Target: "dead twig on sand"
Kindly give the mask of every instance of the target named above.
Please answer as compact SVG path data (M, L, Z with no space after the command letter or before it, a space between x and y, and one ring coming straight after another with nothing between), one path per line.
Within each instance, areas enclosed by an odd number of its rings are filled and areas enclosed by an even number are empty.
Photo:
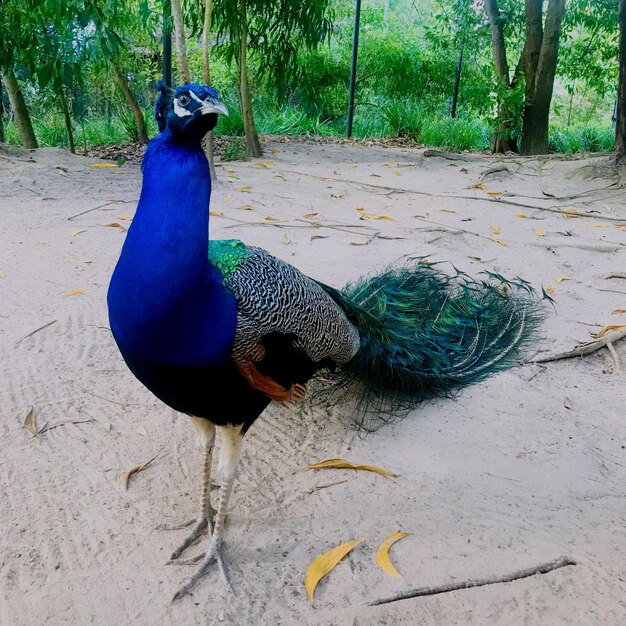
M605 279L610 279L614 278L621 279L626 279L626 273L618 272L611 272L601 276L600 278Z
M79 213L71 216L67 218L67 221L70 221L75 218L97 210L113 204L116 204L123 201L116 200L112 200L105 203Z
M16 346L24 340L32 336L38 332L52 325L58 321L55 319L39 327L17 340L14 345Z
M543 363L566 359L581 356L585 356L593 353L604 347L608 348L615 361L617 370L621 369L621 365L614 349L613 344L626 337L626 328L622 328L617 330L608 332L600 338L577 346L573 349L569 351L532 359L528 363Z
M479 579L473 579L436 586L422 587L397 594L394 596L379 599L369 603L369 606L376 606L413 598L423 596L430 596L470 588L502 583L506 583L540 574L545 574L563 567L578 565L574 558L566 557L561 558L541 564L537 566L516 571L510 574Z

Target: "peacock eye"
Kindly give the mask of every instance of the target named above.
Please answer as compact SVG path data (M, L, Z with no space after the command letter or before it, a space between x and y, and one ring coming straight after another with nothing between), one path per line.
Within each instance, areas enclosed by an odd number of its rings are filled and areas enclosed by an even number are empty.
M181 106L185 107L186 106L190 103L190 98L185 94L181 94L178 98L178 102Z

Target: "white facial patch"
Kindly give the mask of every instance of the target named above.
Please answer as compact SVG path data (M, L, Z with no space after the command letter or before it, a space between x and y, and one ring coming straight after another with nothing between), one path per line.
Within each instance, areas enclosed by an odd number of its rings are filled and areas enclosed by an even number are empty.
M174 101L174 110L175 114L179 117L191 116L193 114L185 108L180 105L178 101L178 97Z

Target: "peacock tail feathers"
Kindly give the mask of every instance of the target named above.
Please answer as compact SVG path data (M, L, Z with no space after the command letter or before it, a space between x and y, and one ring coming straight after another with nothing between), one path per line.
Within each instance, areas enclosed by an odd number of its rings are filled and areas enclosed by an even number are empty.
M534 340L544 315L544 307L529 283L519 279L510 281L493 272L485 272L482 279L476 280L455 269L455 275L445 274L433 264L420 261L413 265L389 270L376 276L359 280L340 291L324 286L327 291L343 309L362 337L357 355L339 371L334 385L337 390L359 384L359 405L354 419L360 427L371 430L433 398L452 396L466 386L512 366L518 362L526 346Z

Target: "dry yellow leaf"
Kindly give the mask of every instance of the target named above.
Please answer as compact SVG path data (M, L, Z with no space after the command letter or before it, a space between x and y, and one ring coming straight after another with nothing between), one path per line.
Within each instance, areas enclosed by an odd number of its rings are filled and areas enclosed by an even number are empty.
M389 554L389 551L392 545L401 538L411 535L411 533L401 531L390 535L379 544L375 557L376 562L385 573L396 578L403 578L391 562Z
M128 484L131 477L135 474L144 470L156 459L158 454L151 459L141 464L134 467L130 470L126 472L121 473L118 477L120 483L124 489L128 489Z
M593 337L597 339L602 337L610 331L619 330L626 328L626 325L607 325Z
M76 254L74 258L78 261L85 264L90 264L94 261L87 259L86 259Z
M401 176L401 173L398 171L394 171L394 173L393 171L394 175L399 176Z
M235 189L236 192L242 192L249 191L253 188L252 187L251 185L247 185Z
M311 464L307 467L310 469L347 469L369 471L388 477L397 477L398 475L378 467L369 465L356 465L342 459L336 458L326 460Z
M253 208L254 207L250 204L246 204L242 205L238 208L245 210L252 210Z
M30 406L27 411L23 424L23 425L32 435L36 436L38 431L37 429L35 411L34 406Z
M439 209L439 211L449 213L455 214L458 213L454 210L449 209L445 208L441 208L443 209Z
M494 196L501 195L502 193L501 191L497 191L493 190L494 191L487 191L486 194Z
M612 311L611 314L621 314L626 313L626 309L616 309Z
M123 226L120 224L116 222L112 222L114 223L110 223L103 225L105 227L118 228L123 231L124 231L128 230Z
M484 183L479 183L481 182L471 185L472 188L483 190L487 188L486 187Z
M278 219L271 216L266 216L261 219L262 222L271 222L278 221Z
M126 221L132 221L133 217L129 215L117 214L116 213L116 217L121 220Z
M527 214L519 213L518 214L514 214L515 217L522 218L528 218Z
M138 427L137 427L136 431L143 436L148 437L149 437L149 435L144 425L142 424Z
M555 293L555 288L552 286L548 286L545 290L547 294L551 295Z
M234 178L227 178L227 182L230 183L234 183L236 179Z
M58 170L59 175L66 177L68 176L67 172L61 169Z
M70 237L75 237L80 234L87 231L84 229L79 229L71 232L69 234Z
M546 233L545 229L541 228L537 228L535 231L536 235L538 236L542 236L542 237L546 235Z
M555 281L558 283L569 280L573 280L574 279L570 276L566 276L561 276L556 278Z
M71 290L64 293L63 296L66 297L78 295L86 295L86 290Z
M489 237L489 240L494 242L502 246L508 246L508 242L498 239L495 237Z
M118 166L117 164L113 163L93 163L92 162L91 167L100 168L117 168Z
M6 277L6 273L4 271L0 271L0 279L2 279Z
M315 212L311 212L311 213L304 214L303 217L306 219L310 219L317 216L319 214Z
M497 235L501 233L501 229L500 227L496 225L492 225L491 228L492 232Z
M306 573L304 584L308 597L311 603L313 602L313 597L316 587L322 578L326 576L342 559L358 545L366 539L362 536L361 538L341 544L316 558L309 566Z
M367 212L364 208L359 206L356 209L363 217L371 219L388 220L395 221L395 218L387 215L383 215Z
M233 173L231 172L235 172L235 169L231 167L227 167L226 170L226 172Z
M209 211L209 215L212 216L224 216L224 212L222 211Z
M599 228L605 228L610 226L611 225L607 223L595 222L586 222L585 224L590 227Z
M577 209L575 208L571 208L567 209L563 209L562 212L564 217L567 218L572 218L579 217L579 213Z
M266 163L260 162L256 162L255 165L260 168L266 168L268 167Z

